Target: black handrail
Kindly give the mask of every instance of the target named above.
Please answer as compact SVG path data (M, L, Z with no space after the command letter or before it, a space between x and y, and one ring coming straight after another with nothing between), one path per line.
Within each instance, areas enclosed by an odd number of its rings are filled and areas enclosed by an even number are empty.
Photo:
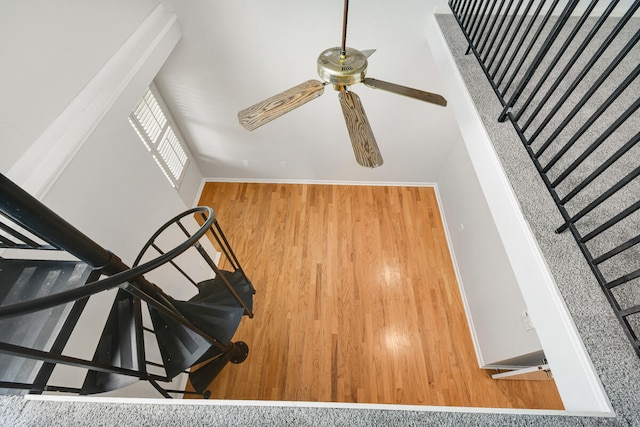
M0 174L0 211L7 217L41 239L65 250L93 267L102 269L105 274L110 275L129 269L119 258L96 243L2 174Z
M134 262L134 268L142 259L148 249L152 247L159 252L164 253L161 249L156 246L155 241L164 231L174 224L178 226L190 242L194 238L180 221L183 218L193 213L197 213L203 219L203 223L200 229L211 233L222 251L231 264L234 269L241 269L238 261L220 227L216 220L212 209L207 207L206 210L193 211L193 209L182 213L169 220L156 231L149 239L142 248ZM240 297L227 278L215 264L198 241L195 241L192 245L198 252L213 271L220 278L227 289L236 300L242 307L247 315L252 319L253 313L246 304ZM181 273L186 276L183 270L175 264L171 264ZM214 224L219 233L214 232L213 225ZM193 279L187 277L193 284Z
M125 265L126 269L107 278L70 290L32 300L0 307L0 318L25 314L67 303L99 293L119 286L128 282L134 282L140 284L147 288L152 285L154 291L163 293L160 289L145 280L142 275L168 262L185 251L196 243L206 232L213 222L214 218L212 209L208 207L199 207L188 210L186 214L201 212L210 212L209 220L190 238L166 253L147 262L130 269Z

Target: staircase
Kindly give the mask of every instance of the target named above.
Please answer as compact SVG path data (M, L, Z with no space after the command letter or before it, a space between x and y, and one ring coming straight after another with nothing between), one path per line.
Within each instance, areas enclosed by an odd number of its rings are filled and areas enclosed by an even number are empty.
M244 316L253 317L253 297L255 289L245 274L215 218L211 208L201 207L188 210L168 221L145 244L132 267L126 266L118 257L99 246L6 178L0 174L0 325L0 394L61 392L85 395L113 391L145 380L165 397L170 398L172 393L208 395L206 388L227 363L242 363L248 355L248 345L232 339ZM99 337L91 359L72 352L68 345L91 298L112 288L116 291L105 324L96 325L95 335ZM194 290L194 296L185 301L176 299L148 280L145 275L163 278L176 277ZM53 384L52 375L59 364L74 371L83 384ZM162 384L187 373L195 391L172 390ZM159 244L177 235L185 236L183 241L165 252ZM181 262L201 258L198 274L206 279L195 279L193 268ZM229 270L221 270L210 255L219 251L222 263L229 266ZM178 257L189 250L191 257Z

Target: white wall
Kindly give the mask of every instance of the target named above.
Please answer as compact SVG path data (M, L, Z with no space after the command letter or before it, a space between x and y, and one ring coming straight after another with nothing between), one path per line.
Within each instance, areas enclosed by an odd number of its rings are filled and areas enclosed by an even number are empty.
M541 352L542 348L534 329L526 330L520 314L527 309L494 221L463 142L461 140L453 149L443 168L438 181L441 206L445 216L459 271L463 296L466 302L467 313L476 348L480 367L501 366L505 361L531 353ZM534 363L542 364L542 357Z
M2 1L0 19L1 53L5 59L0 70L0 142L1 146L0 171L33 194L84 233L131 264L143 244L161 224L193 204L202 176L193 161L179 192L174 191L127 121L128 115L179 40L180 32L174 15L166 11L154 1L33 1ZM65 351L77 357L91 358L103 324L111 304L112 291L92 298ZM71 386L81 386L84 371L61 367L55 371L53 378ZM159 395L143 385L136 395ZM175 294L170 285L158 282L160 286ZM180 287L177 296L187 291Z
M2 152L0 159L0 171L6 173L26 150L42 133L116 52L154 7L156 2L152 0L144 0L133 2L125 0L102 1L98 0L60 0L55 2L38 0L0 0L0 55L3 64L0 69L0 145Z
M485 128L435 18L431 16L427 26L430 42L436 63L442 74L447 76L447 88L452 100L452 109L458 120L459 129L475 175L489 210L492 221L487 224L494 224L507 256L519 289L536 328L540 342L553 372L557 386L566 410L612 413L611 406L558 289L534 237L527 223ZM471 284L463 277L463 288L467 288ZM466 248L454 248L456 254L460 250L464 253Z
M455 126L452 115L444 108L355 84L352 89L360 96L384 159L384 166L373 170L357 166L336 92L328 85L321 97L252 132L248 132L237 123L237 111L309 79L317 79L317 55L340 42L343 0L333 0L321 6L294 0L259 2L192 0L165 0L176 12L185 29L184 37L163 67L156 81L191 147L198 156L199 167L207 178L244 180L383 182L433 183L448 150L448 127ZM378 49L369 59L368 76L434 92L441 92L442 86L435 70L424 35L424 21L435 5L446 5L446 0L409 0L395 4L382 0L350 2L348 45L360 49Z
M150 233L160 221L193 203L202 178L194 162L187 172L179 194L173 190L139 140L127 120L127 116L178 41L179 31L173 15L156 10L157 2L152 0L130 1L123 0L105 1L70 0L51 2L42 0L18 1L0 0L0 39L0 53L5 60L0 68L0 171L34 194L72 223L102 244L111 247L125 259L134 255L141 242L131 242L131 236L138 240ZM38 174L38 162L45 164L58 163L50 175ZM56 158L58 149L68 149L70 156L62 161ZM128 227L126 239L115 231L122 226ZM142 211L147 211L148 218L137 218Z

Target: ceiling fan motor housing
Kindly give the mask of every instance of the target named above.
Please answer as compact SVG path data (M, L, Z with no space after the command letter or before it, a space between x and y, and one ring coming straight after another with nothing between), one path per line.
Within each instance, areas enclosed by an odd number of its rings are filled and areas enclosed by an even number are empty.
M368 63L367 58L363 53L355 49L347 47L345 57L341 56L341 47L335 47L323 51L318 58L318 73L321 79L328 83L338 86L346 86L362 82L365 77Z

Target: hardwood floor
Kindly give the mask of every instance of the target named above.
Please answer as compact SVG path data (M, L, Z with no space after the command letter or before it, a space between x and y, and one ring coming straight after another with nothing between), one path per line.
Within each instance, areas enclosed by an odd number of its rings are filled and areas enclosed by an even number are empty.
M243 319L234 339L246 341L250 347L249 358L240 365L228 365L209 387L213 398L494 407L563 409L554 381L497 381L478 367L433 188L312 185L209 183L204 188L200 204L213 206L219 222L257 291L254 302L255 317Z

